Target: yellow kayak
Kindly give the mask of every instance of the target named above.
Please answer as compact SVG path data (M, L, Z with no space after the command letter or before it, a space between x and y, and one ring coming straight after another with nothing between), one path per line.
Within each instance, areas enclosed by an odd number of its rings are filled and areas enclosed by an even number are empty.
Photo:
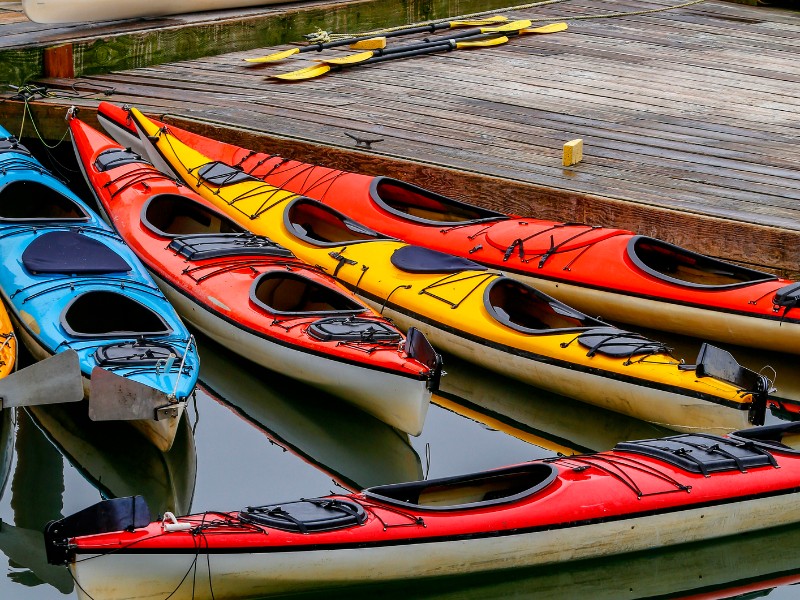
M13 331L12 324L4 305L0 301L0 380L14 371L17 354L17 341Z
M173 173L239 223L257 234L266 235L306 262L325 270L403 327L414 326L422 330L434 345L459 357L535 386L680 431L702 430L720 433L763 421L769 387L766 378L740 366L729 353L705 344L695 365L687 365L672 356L666 345L623 330L578 312L531 287L471 261L397 241L377 233L316 201L273 187L224 163L214 162L132 109L131 113L155 166Z

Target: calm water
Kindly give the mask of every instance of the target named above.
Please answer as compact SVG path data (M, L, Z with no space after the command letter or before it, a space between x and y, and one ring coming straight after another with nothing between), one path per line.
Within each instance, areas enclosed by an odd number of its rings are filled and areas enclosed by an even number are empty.
M619 440L651 437L668 433L655 427L562 398L554 397L447 357L443 389L429 413L422 436L409 438L338 400L243 361L201 336L202 386L171 452L159 453L124 425L90 423L83 412L58 408L0 412L0 566L5 567L0 586L1 600L53 600L76 595L67 569L46 565L41 529L47 521L70 514L105 497L144 494L154 513L236 509L246 505L270 503L399 481L458 474L566 452L609 449ZM568 598L739 597L800 598L800 527L716 542L554 568L340 591L318 597L367 597L451 599L470 598ZM771 366L777 371L780 394L800 399L800 373L793 358L736 349L736 356L751 367ZM699 341L673 339L677 354L693 361Z

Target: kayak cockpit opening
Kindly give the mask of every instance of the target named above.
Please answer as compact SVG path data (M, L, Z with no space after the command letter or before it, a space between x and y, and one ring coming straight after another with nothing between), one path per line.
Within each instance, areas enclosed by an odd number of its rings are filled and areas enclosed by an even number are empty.
M142 208L141 215L141 220L144 225L159 236L168 237L196 234L208 234L229 233L244 234L246 230L225 215L178 194L160 194L149 199Z
M399 180L385 177L375 177L370 185L370 198L385 211L406 219L428 224L442 226L504 220L510 218L505 214L464 203Z
M305 198L298 198L291 203L285 214L285 225L287 229L298 237L315 245L338 245L385 239L392 239L370 229L334 210L313 200Z
M27 221L46 222L51 221L86 222L90 220L89 214L77 203L68 197L54 189L38 181L20 180L12 181L0 188L0 221L20 222Z
M71 336L81 338L104 338L165 336L172 333L172 329L158 313L129 296L111 291L89 291L74 298L65 308L60 317L60 322L65 331Z
M437 511L445 511L475 509L522 500L545 489L557 478L557 468L550 463L529 463L522 465L451 477L371 487L363 491L367 499L397 506Z
M143 225L159 237L171 239L169 248L189 260L199 260L235 256L258 256L293 257L292 253L264 236L258 236L248 231L224 215L179 194L162 194L149 199L143 206L140 217Z
M536 334L553 333L590 328L609 327L606 323L583 314L523 283L506 277L499 277L489 284L484 293L484 305L488 313L494 317L498 322L519 332Z
M680 247L657 239L641 236L634 236L629 242L627 248L628 257L641 270L661 280L689 287L732 287L767 281L777 280L776 276L716 259L708 256L692 252Z
M355 315L365 312L366 308L350 297L337 289L320 284L297 273L287 272L268 272L260 275L252 285L250 293L251 302L272 314L289 315L318 315L343 314Z

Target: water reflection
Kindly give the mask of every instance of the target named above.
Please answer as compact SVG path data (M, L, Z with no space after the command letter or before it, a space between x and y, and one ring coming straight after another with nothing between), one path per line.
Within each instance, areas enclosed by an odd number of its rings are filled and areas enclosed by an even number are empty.
M160 451L134 429L121 422L94 422L89 419L84 407L69 405L51 405L27 409L38 426L66 459L105 497L111 498L139 494L144 496L153 514L160 514L167 510L177 514L190 512L196 478L196 457L193 436L187 419L181 419L172 448L167 452Z
M651 438L675 433L667 429L539 389L514 380L497 376L486 370L446 354L445 359L446 376L442 378L441 388L434 401L442 406L542 448L555 452L570 454L611 449L618 441Z
M800 582L800 526L795 526L736 537L709 543L695 544L658 551L645 552L611 558L477 576L464 576L406 583L390 587L366 586L337 590L337 594L356 600L374 597L378 591L384 599L414 598L420 600L489 600L493 599L558 600L570 599L615 600L631 600L649 598L699 598L762 597L768 595L771 589ZM325 597L321 595L303 595L308 599Z
M0 551L8 557L10 567L18 569L8 575L14 582L29 587L34 587L46 583L63 593L70 593L73 588L73 581L65 569L49 565L46 560L42 530L48 521L62 517L62 497L64 490L63 461L60 454L41 434L24 411L16 411L17 423L15 442L17 461L12 479L10 505L13 511L14 525L3 523L0 529ZM13 411L2 411L9 414Z
M12 410L4 410L0 409L0 499L2 499L8 480L13 458L13 439Z
M264 432L273 442L289 450L328 474L341 485L351 490L387 483L420 479L423 475L419 457L409 443L408 436L334 397L246 361L201 334L196 335L202 362L200 379L202 389L214 399L226 405Z

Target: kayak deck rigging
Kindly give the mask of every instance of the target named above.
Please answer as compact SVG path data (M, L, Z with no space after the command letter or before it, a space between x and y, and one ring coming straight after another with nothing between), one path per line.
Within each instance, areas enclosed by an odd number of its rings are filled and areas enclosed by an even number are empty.
M59 291L67 288L74 289L81 286L90 286L102 284L111 287L117 287L122 290L127 289L132 289L150 294L157 297L163 297L163 295L157 287L143 283L129 280L123 281L118 278L108 277L89 277L83 276L79 278L66 276L56 279L60 283L53 284L53 280L41 281L19 288L9 296L13 299L18 294L40 286L49 286L42 290L33 293L29 295L22 301L23 303L34 298L49 292Z

